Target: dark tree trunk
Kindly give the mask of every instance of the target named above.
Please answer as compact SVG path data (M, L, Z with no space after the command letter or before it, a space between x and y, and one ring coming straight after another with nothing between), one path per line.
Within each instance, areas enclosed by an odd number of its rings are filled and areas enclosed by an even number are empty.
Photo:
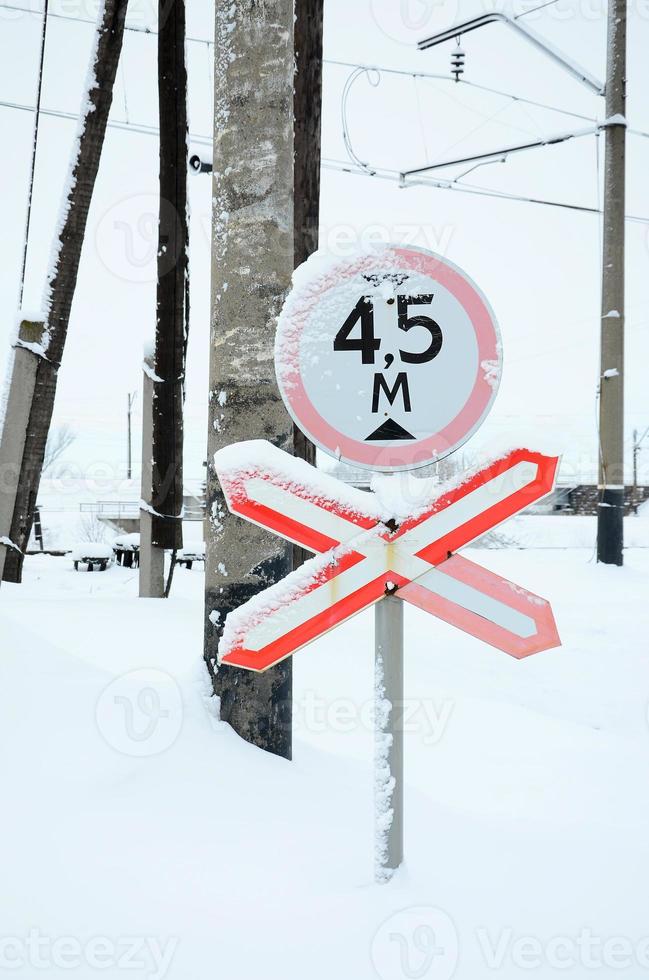
M296 0L295 9L294 44L296 67L294 97L294 264L297 268L318 246L321 144L323 0ZM293 431L294 454L315 465L315 447L295 425ZM293 549L293 566L297 567L312 554L296 545Z
M159 0L158 74L160 140L160 197L155 370L153 405L153 437L152 506L155 512L152 523L152 542L154 546L175 549L182 547L183 469L183 400L186 344L187 220L187 79L185 61L185 0Z
M105 0L97 34L97 46L92 58L94 69L94 83L87 94L87 106L82 112L83 122L76 153L73 159L65 212L54 250L52 268L46 289L45 306L47 337L46 356L41 358L38 365L34 398L29 421L10 538L25 553L30 536L57 386L57 374L63 354L77 278L88 213L99 166L107 121L112 101L114 82L122 45L127 0ZM21 582L23 555L12 549L7 554L4 572L5 581Z

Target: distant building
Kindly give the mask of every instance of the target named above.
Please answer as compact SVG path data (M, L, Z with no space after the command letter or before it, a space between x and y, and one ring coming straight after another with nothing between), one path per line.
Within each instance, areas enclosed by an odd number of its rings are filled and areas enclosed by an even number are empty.
M558 485L550 495L529 510L534 513L573 515L596 515L600 496L600 489L594 484L577 484L573 485ZM624 510L625 516L636 512L638 507L649 499L649 486L626 486L624 494Z

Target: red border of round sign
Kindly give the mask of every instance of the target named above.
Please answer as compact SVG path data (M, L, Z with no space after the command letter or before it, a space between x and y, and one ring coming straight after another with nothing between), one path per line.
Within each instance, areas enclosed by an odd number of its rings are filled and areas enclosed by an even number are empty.
M498 325L492 310L478 287L459 269L447 260L425 249L391 246L383 252L364 255L353 261L342 261L322 277L317 289L308 291L304 305L300 304L297 290L289 300L298 305L298 310L291 310L290 320L282 319L276 340L276 362L279 358L285 365L284 371L277 371L279 388L288 411L301 430L323 451L343 461L363 468L386 471L397 471L415 468L447 456L466 442L482 424L496 396L500 375L487 381L482 363L495 361L501 368L502 362ZM457 299L471 320L478 344L478 368L472 392L463 408L443 430L416 442L395 444L385 447L356 440L338 431L318 412L306 393L299 370L300 337L310 315L324 293L332 286L365 270L371 271L381 257L391 255L399 259L403 268L427 275L439 282ZM397 452L400 460L394 463Z

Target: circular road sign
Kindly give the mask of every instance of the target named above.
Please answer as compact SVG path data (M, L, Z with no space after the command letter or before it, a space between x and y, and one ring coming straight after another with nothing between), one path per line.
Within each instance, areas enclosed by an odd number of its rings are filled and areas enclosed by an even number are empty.
M279 319L275 350L275 362L279 387L289 413L305 434L323 451L349 464L380 471L406 470L431 463L457 450L481 425L495 397L501 373L501 344L496 320L483 294L463 272L440 256L423 249L390 245L337 260L318 252L295 272L292 288Z

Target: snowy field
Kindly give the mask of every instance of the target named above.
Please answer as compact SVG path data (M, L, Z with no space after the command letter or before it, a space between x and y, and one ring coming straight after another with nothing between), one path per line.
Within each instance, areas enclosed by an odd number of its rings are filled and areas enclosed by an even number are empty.
M75 573L68 558L27 558L24 584L0 589L2 635L0 734L5 801L0 822L3 850L0 973L15 976L254 980L366 980L588 977L641 977L649 974L649 603L645 602L649 548L628 548L624 569L597 566L589 548L467 549L466 554L552 601L564 647L518 662L407 606L406 864L388 885L374 885L372 857L372 614L361 615L295 657L295 761L291 764L251 748L218 720L201 663L203 571L177 569L170 601L137 599L137 573L114 566L105 573ZM566 541L578 531L574 519L553 517L546 526Z

